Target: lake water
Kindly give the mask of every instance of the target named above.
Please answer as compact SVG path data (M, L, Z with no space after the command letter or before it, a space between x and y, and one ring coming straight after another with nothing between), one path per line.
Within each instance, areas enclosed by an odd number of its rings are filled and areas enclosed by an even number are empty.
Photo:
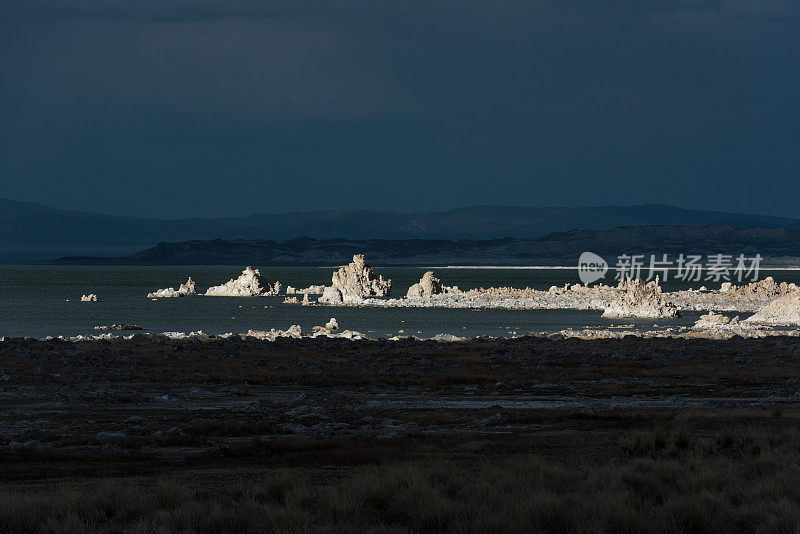
M16 266L0 266L0 336L19 337L41 337L57 335L98 334L93 326L117 323L139 324L148 332L180 331L185 332L201 330L213 334L287 328L293 324L300 324L305 332L335 316L341 328L361 331L376 337L396 335L401 328L405 333L429 337L440 332L464 336L490 335L497 336L571 328L598 327L635 323L640 328L669 325L691 325L700 313L686 313L680 319L653 321L614 320L601 318L601 311L559 310L505 310L323 307L283 304L284 297L237 298L233 297L196 297L149 300L146 293L165 287L177 287L191 275L200 291L238 276L242 268L229 266L102 267L78 266ZM530 287L545 290L551 286L578 282L577 269L449 269L439 268L435 272L445 285L457 285L462 289L496 286ZM260 270L267 279L300 288L315 284L329 284L332 268L267 267ZM392 296L404 296L408 287L419 279L426 269L389 267L375 270L393 281ZM763 271L762 276L772 276L778 281L800 283L800 271ZM667 291L701 284L669 281L664 286ZM97 293L99 302L80 302L81 294Z

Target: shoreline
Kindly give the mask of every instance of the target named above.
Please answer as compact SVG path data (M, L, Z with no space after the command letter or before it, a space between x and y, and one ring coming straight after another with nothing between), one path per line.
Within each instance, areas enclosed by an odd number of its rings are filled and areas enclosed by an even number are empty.
M27 336L0 336L0 345L21 343L98 343L119 342L134 346L151 343L188 341L206 343L236 339L278 344L294 342L318 342L320 346L340 340L357 343L427 344L432 342L436 344L479 344L489 341L513 341L529 339L541 339L558 340L562 339L601 340L632 338L645 339L692 339L725 340L733 338L752 340L767 338L800 338L800 327L755 325L745 324L734 327L708 328L697 328L686 326L653 325L637 328L635 323L601 327L566 328L550 331L535 331L505 335L487 335L463 336L442 332L427 337L405 334L374 336L367 333L349 330L338 332L315 331L310 334L303 334L292 327L286 330L250 331L243 333L207 333L202 331L182 332L171 331L157 332L142 331L62 336L31 337Z
M185 518L189 531L217 531L220 524L247 525L236 532L261 532L265 517L287 517L285 532L312 521L331 532L350 531L368 515L367 531L397 532L398 516L410 530L441 530L421 527L408 503L426 503L426 525L457 525L464 515L487 531L530 531L529 523L508 523L507 503L544 503L530 510L552 524L554 509L563 518L552 531L569 530L576 502L587 516L585 532L596 530L598 517L606 517L607 533L629 524L632 531L648 531L667 506L671 518L696 513L698 500L714 498L719 519L702 531L722 531L747 502L747 519L760 526L780 512L793 514L796 507L774 499L800 475L796 460L800 444L797 432L800 337L774 336L757 339L648 338L590 339L563 337L480 338L449 343L426 340L354 340L323 337L269 341L241 336L173 339L139 334L129 341L116 338L76 342L11 339L0 342L0 496L17 532L40 530L30 525L53 525L74 513L76 499L90 515L77 531L96 530L99 516L109 531L147 531L173 517ZM565 495L566 504L553 503L553 490ZM470 503L467 508L453 507L455 497ZM669 531L684 532L685 523L674 523ZM486 527L486 514L497 514L497 521ZM203 523L208 508L218 521ZM143 509L153 511L142 529Z

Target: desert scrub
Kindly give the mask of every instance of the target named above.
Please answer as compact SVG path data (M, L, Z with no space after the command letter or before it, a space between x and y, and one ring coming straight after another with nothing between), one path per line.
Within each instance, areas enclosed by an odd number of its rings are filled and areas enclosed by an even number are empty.
M795 431L759 438L755 429L743 435L745 444L760 438L762 448L757 455L744 454L734 445L715 449L711 455L700 446L690 446L677 456L623 456L600 461L576 455L560 460L529 453L515 453L492 458L478 457L456 461L443 454L417 459L350 465L311 465L292 467L221 467L172 471L164 475L48 482L34 485L6 484L0 487L0 531L51 532L249 532L609 532L792 532L800 522L800 487L795 483L800 475ZM668 432L663 452L670 448L673 440ZM652 435L646 443L658 442Z

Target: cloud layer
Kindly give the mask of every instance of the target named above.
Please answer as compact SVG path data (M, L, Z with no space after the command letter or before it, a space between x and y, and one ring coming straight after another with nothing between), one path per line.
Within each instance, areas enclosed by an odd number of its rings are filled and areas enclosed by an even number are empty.
M476 204L577 205L658 201L686 206L797 215L790 193L761 201L750 193L753 184L797 194L796 171L800 166L797 93L800 88L800 38L797 0L662 1L594 0L459 2L174 1L170 2L74 1L6 0L0 8L0 195L72 208L158 216L226 215L295 209L362 207L415 210Z

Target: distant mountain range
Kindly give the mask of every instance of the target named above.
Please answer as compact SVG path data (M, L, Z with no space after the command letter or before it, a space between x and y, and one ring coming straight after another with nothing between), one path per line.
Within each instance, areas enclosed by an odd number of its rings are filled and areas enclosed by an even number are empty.
M493 240L503 238L534 240L555 232L566 232L578 229L590 230L627 226L729 226L734 229L752 227L800 230L800 220L781 217L683 209L664 205L608 206L585 208L538 208L481 206L437 212L403 213L368 210L337 210L254 215L238 218L151 219L106 215L56 209L38 204L0 199L0 261L33 261L69 255L124 256L162 242L180 242L192 240L262 240L283 241L303 235L318 239L340 238L352 240L464 239L475 240Z
M335 265L347 263L355 253L365 253L370 264L382 265L576 265L580 254L585 251L591 251L604 257L613 267L619 254L644 254L649 262L649 254L669 254L672 259L679 254L724 254L754 256L761 253L765 265L798 265L800 261L800 231L770 228L736 228L725 225L708 227L690 226L647 226L576 230L553 234L536 239L457 240L410 239L396 240L374 239L326 239L298 238L281 242L269 240L197 240L175 243L163 243L124 258L64 258L55 262L62 264L115 264L119 265L220 264L265 266L270 265Z

